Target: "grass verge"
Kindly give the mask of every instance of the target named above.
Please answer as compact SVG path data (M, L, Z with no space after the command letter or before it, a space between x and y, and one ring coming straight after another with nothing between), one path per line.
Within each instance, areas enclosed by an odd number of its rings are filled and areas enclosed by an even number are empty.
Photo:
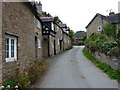
M106 64L99 61L94 57L93 57L91 53L89 53L89 52L85 47L83 50L84 57L85 55L86 57L87 58L92 61L92 62L104 72L107 74L108 74L108 76L112 79L116 79L120 84L120 72L117 70L112 69L111 67Z

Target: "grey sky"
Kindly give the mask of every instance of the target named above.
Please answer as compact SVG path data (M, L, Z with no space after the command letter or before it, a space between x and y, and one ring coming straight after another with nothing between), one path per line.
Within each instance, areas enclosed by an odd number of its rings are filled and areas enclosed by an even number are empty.
M72 30L77 31L82 30L86 30L85 27L95 15L97 13L103 14L104 15L108 15L109 11L108 10L112 9L112 12L113 10L116 14L118 11L118 4L119 0L41 0L42 6L43 7L43 11L49 12L51 15L55 16L59 16L60 19L69 26Z

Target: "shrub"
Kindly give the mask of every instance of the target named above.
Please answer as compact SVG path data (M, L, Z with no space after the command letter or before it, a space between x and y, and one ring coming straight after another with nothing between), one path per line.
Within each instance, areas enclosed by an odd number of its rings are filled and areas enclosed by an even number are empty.
M43 74L47 67L48 66L46 61L45 60L37 61L39 60L35 61L35 62L33 66L29 68L27 68L23 70L19 73L15 75L14 74L11 78L11 80L10 80L5 83L4 82L4 86L10 85L11 86L17 85L18 86L21 88L26 88L27 87L33 82L40 76Z
M114 38L115 40L116 38L116 26L112 24L106 24L103 26L104 32L107 36Z

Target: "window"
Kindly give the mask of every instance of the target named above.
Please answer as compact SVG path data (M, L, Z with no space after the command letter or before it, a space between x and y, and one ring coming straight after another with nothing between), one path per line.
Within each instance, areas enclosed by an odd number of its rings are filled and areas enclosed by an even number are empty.
M102 31L102 26L98 26L98 31Z
M5 40L6 44L5 46L6 48L6 62L13 61L15 61L17 58L17 38L13 36L6 36L6 42Z
M38 41L38 48L41 48L41 42L39 38Z
M52 22L52 30L54 30L54 24Z
M40 28L41 28L41 25L38 19L37 22L37 27Z

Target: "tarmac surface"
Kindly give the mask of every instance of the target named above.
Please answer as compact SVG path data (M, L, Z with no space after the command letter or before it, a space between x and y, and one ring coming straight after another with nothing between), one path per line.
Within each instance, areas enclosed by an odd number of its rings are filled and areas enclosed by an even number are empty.
M118 88L118 84L116 80L113 80L109 78L107 74L106 74L101 70L98 68L89 60L83 55L82 51L84 47L85 46L74 46L73 49L66 51L62 53L51 58L49 58L50 62L51 62L49 67L47 71L46 71L44 75L41 79L37 80L37 82L33 85L30 87L39 88Z

